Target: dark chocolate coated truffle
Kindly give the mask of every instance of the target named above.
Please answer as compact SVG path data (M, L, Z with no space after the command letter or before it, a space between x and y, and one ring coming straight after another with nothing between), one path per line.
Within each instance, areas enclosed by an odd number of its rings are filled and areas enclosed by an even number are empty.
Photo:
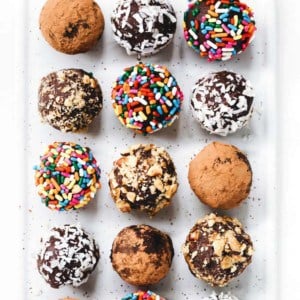
M109 184L112 196L118 208L123 212L130 212L132 208L146 212L151 216L155 215L163 208L169 205L174 194L176 193L178 186L176 170L172 160L168 153L161 147L157 147L152 144L139 144L130 147L127 151L123 152L121 158L114 162L114 166L109 176Z
M119 45L126 49L128 55L137 54L142 56L146 56L154 54L158 52L164 48L172 41L176 28L177 19L173 8L169 1L170 0L119 0L112 14L111 19L112 27L115 39Z
M250 236L244 230L241 223L237 219L225 216L217 216L214 214L210 214L199 220L190 231L187 237L182 249L184 257L192 274L199 279L201 279L213 286L218 286L222 287L226 285L233 279L242 273L251 262L253 251L253 245Z
M174 255L174 251L172 241L168 235L153 227L146 225L134 225L125 228L118 234L113 243L111 253L111 261L114 269L124 281L130 284L144 286L157 283L165 277L169 271L172 261Z
M78 225L65 225L60 227L54 227L50 232L48 236L43 242L43 246L37 258L37 264L38 270L47 283L54 288L58 288L65 285L71 285L76 287L86 282L96 266L100 257L99 249L94 239Z
M97 81L92 74L80 69L66 69L55 72L52 72L41 80L39 91L39 100L38 107L42 120L48 123L55 128L64 132L75 132L86 128L91 124L94 119L100 112L102 108L102 91Z

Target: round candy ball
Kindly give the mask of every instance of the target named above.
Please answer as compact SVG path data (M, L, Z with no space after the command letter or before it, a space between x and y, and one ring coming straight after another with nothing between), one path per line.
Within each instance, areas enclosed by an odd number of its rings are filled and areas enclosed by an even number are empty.
M75 287L79 286L88 281L90 275L94 270L100 258L99 249L94 239L78 225L65 225L60 227L54 227L50 232L47 238L42 241L43 245L37 259L37 263L38 271L49 285L53 288L58 288L65 285L71 285Z
M203 299L204 300L239 300L239 299L230 293L231 292L227 293L221 292L220 294L216 294L214 291L210 296Z
M73 210L81 208L87 205L95 196L97 190L101 188L100 179L101 172L96 160L88 147L83 147L77 144L69 142L55 142L49 145L44 153L40 158L40 164L35 167L35 183L42 201L49 209L62 211L67 210Z
M222 71L220 72L212 73L198 80L198 81L194 87L190 104L193 117L199 122L202 128L206 130L211 134L215 134L223 136L233 133L247 125L252 116L254 95L253 88L250 82L241 75L233 72Z
M140 63L136 65L125 69L123 74L119 76L113 86L112 95L112 100L114 111L120 122L125 126L132 129L137 133L146 134L152 133L169 126L178 118L183 98L183 94L175 79L165 66Z
M211 61L220 60L225 61L242 52L246 49L252 40L256 29L254 17L252 9L242 2L233 0L195 0L189 4L188 10L184 14L184 37L190 47L204 57Z
M248 197L252 183L252 172L250 164L245 154L236 147L232 145L214 142L204 147L190 163L188 175L189 182L191 187L201 202L215 209L231 209L237 206Z
M253 245L250 236L244 230L241 223L237 219L225 216L217 216L214 214L210 214L199 220L190 231L187 237L182 249L184 257L192 274L196 277L205 281L212 286L218 286L222 287L226 285L233 279L242 273L251 262L253 253Z
M178 186L176 170L170 155L161 147L157 147L152 144L139 144L130 147L127 151L122 152L122 157L114 162L114 166L109 175L109 184L112 196L118 208L123 212L129 212L133 209L147 212L151 216L153 216L166 206L170 205L172 197L176 193Z
M97 81L92 74L80 69L65 69L55 72L53 72L42 78L39 90L39 95L38 110L43 121L48 123L53 127L64 132L76 132L83 129L86 129L100 112L102 108L102 91Z
M165 277L169 271L172 261L174 255L174 251L172 241L167 234L153 227L146 225L132 225L134 226L127 227L120 231L113 243L111 253L111 261L114 269L124 281L133 285L144 286L157 283Z
M43 35L47 42L56 50L68 54L74 54L86 52L92 48L101 37L104 29L104 18L101 9L95 1L91 0L47 0L40 14L40 28Z
M121 299L122 300L166 300L166 299L158 295L153 292L149 291L145 292L143 291L139 291L129 294Z
M148 56L157 53L168 45L173 39L176 29L177 19L173 7L168 0L119 0L112 13L111 20L114 37L117 43L125 49L129 55L135 54L143 56Z

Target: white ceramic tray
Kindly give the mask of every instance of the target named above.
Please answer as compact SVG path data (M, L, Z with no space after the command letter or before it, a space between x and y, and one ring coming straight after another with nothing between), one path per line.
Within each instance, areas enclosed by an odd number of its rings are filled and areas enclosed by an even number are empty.
M278 247L275 237L275 229L277 212L276 175L276 156L277 146L276 133L277 99L275 94L276 80L276 52L273 48L275 33L275 5L273 0L250 0L246 1L255 9L258 30L255 41L246 52L232 61L224 63L208 63L199 57L184 43L181 23L187 2L183 0L172 2L177 11L178 25L175 40L164 52L143 60L167 65L183 89L185 99L179 120L172 127L150 136L136 136L129 130L121 126L111 109L110 94L112 83L125 67L135 64L136 58L127 56L123 50L116 45L112 38L109 17L112 5L111 1L100 2L106 21L105 33L101 41L95 49L89 53L73 56L64 55L53 50L43 39L38 28L38 19L44 0L29 0L23 3L24 20L23 33L24 51L21 60L23 75L26 79L22 92L25 103L23 112L20 116L23 123L23 145L27 159L23 162L27 180L23 180L25 197L23 205L24 225L25 299L39 299L48 300L58 299L64 296L75 296L81 299L103 300L118 299L136 288L125 284L112 269L109 257L112 242L116 234L124 227L132 224L147 223L169 233L174 243L175 255L170 273L164 281L151 288L168 299L202 299L214 290L203 282L198 281L190 273L184 261L180 249L189 230L198 219L210 211L207 207L201 204L190 189L187 178L188 164L192 157L211 141L218 140L234 144L247 153L253 169L254 177L253 185L249 199L238 208L227 213L241 220L252 237L256 249L252 264L242 275L223 290L230 291L243 300L276 299L277 271L275 260ZM140 214L122 214L116 208L109 194L107 175L120 152L133 143L151 143L166 147L171 155L177 168L180 186L171 206L152 219ZM46 145L54 141L73 141L91 148L101 167L103 188L98 192L97 197L88 207L77 212L59 213L50 211L41 204L35 188L32 167L39 162L39 156ZM41 77L52 71L71 67L82 68L93 73L100 83L104 94L104 108L89 132L82 134L65 134L55 130L41 122L37 111L37 91ZM249 127L232 136L225 138L207 135L190 117L189 100L192 86L199 77L212 71L225 69L241 73L253 83L256 92L254 116ZM76 289L67 287L56 290L49 287L40 276L36 267L36 255L40 246L40 237L55 225L80 222L85 229L93 234L100 246L101 258L97 268L88 283Z

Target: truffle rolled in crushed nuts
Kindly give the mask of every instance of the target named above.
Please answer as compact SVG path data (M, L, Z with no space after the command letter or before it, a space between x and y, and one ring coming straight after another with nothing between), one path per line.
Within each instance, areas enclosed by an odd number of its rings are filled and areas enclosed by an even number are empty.
M172 261L174 255L174 251L172 241L167 234L157 229L147 225L134 225L125 228L118 234L113 243L111 253L111 261L114 269L124 281L132 285L145 286L157 283L165 277L169 271Z
M188 175L189 182L192 189L199 199L202 202L212 208L229 209L233 208L239 205L242 201L248 197L252 183L252 172L250 164L245 154L236 147L232 145L214 142L206 146L190 163Z
M39 98L38 107L42 120L48 123L53 127L64 132L76 132L80 130L86 129L100 112L102 108L102 91L97 81L92 75L92 74L80 69L66 69L55 72L52 72L41 80L39 91Z
M51 230L47 239L43 240L43 246L37 258L37 264L38 270L47 283L53 288L58 288L65 285L70 285L77 287L88 281L90 275L94 270L100 258L99 249L94 239L78 225L65 225L60 227L56 227Z
M101 9L95 1L91 0L47 0L40 14L40 29L46 41L56 50L68 54L74 54L86 52L94 46L101 37L104 30L104 18Z
M157 214L163 208L167 206L171 203L171 199L176 192L178 187L177 176L175 168L172 160L168 153L161 147L157 147L152 144L139 144L130 147L127 151L123 152L121 158L114 162L114 166L109 176L109 184L112 196L118 208L123 212L129 212L133 209L139 210L147 212L151 216Z
M251 262L253 251L253 245L250 236L244 230L241 223L237 219L224 216L217 216L214 214L210 214L199 220L190 231L182 248L183 255L192 274L196 277L205 281L212 286L218 286L222 287L226 285L233 279L242 273Z

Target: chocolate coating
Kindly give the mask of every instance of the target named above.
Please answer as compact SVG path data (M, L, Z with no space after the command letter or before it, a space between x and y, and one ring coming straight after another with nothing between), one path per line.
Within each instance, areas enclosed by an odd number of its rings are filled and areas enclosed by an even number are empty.
M165 277L170 269L174 253L172 241L168 235L153 227L146 225L134 225L125 228L118 234L113 243L111 253L111 261L114 269L124 281L130 284L143 286L157 283Z
M233 279L242 273L251 262L253 251L253 245L250 236L243 230L242 225L237 219L228 217L217 216L214 214L210 214L199 220L189 232L182 250L186 261L192 274L199 279L201 279L213 286L225 286Z
M173 7L168 0L119 0L112 14L111 19L112 27L115 39L120 46L124 47L129 55L134 54L138 54L145 56L155 54L167 46L173 38L176 28L177 19Z
M97 81L92 75L92 74L80 69L66 69L51 73L42 79L39 90L39 100L38 107L42 120L48 123L55 128L64 132L75 132L88 127L100 112L102 108L102 91Z
M37 266L40 273L47 283L53 288L58 288L64 285L71 285L76 287L86 282L96 266L100 257L99 249L94 239L78 225L65 225L60 227L56 227L51 230L47 239L43 240L43 246L37 258Z
M163 208L169 205L174 194L176 193L178 186L176 170L172 160L168 153L161 147L157 147L153 144L145 145L139 144L131 147L126 151L122 153L122 157L114 162L114 167L109 176L109 184L112 196L118 208L123 212L130 212L132 208L147 212L151 217Z
M209 132L209 133L224 136L235 132L245 126L249 121L252 115L253 109L254 92L251 83L245 79L242 75L226 71L222 71L220 72L212 73L198 80L198 81L194 87L191 100L191 108L193 117L200 123L201 127Z

